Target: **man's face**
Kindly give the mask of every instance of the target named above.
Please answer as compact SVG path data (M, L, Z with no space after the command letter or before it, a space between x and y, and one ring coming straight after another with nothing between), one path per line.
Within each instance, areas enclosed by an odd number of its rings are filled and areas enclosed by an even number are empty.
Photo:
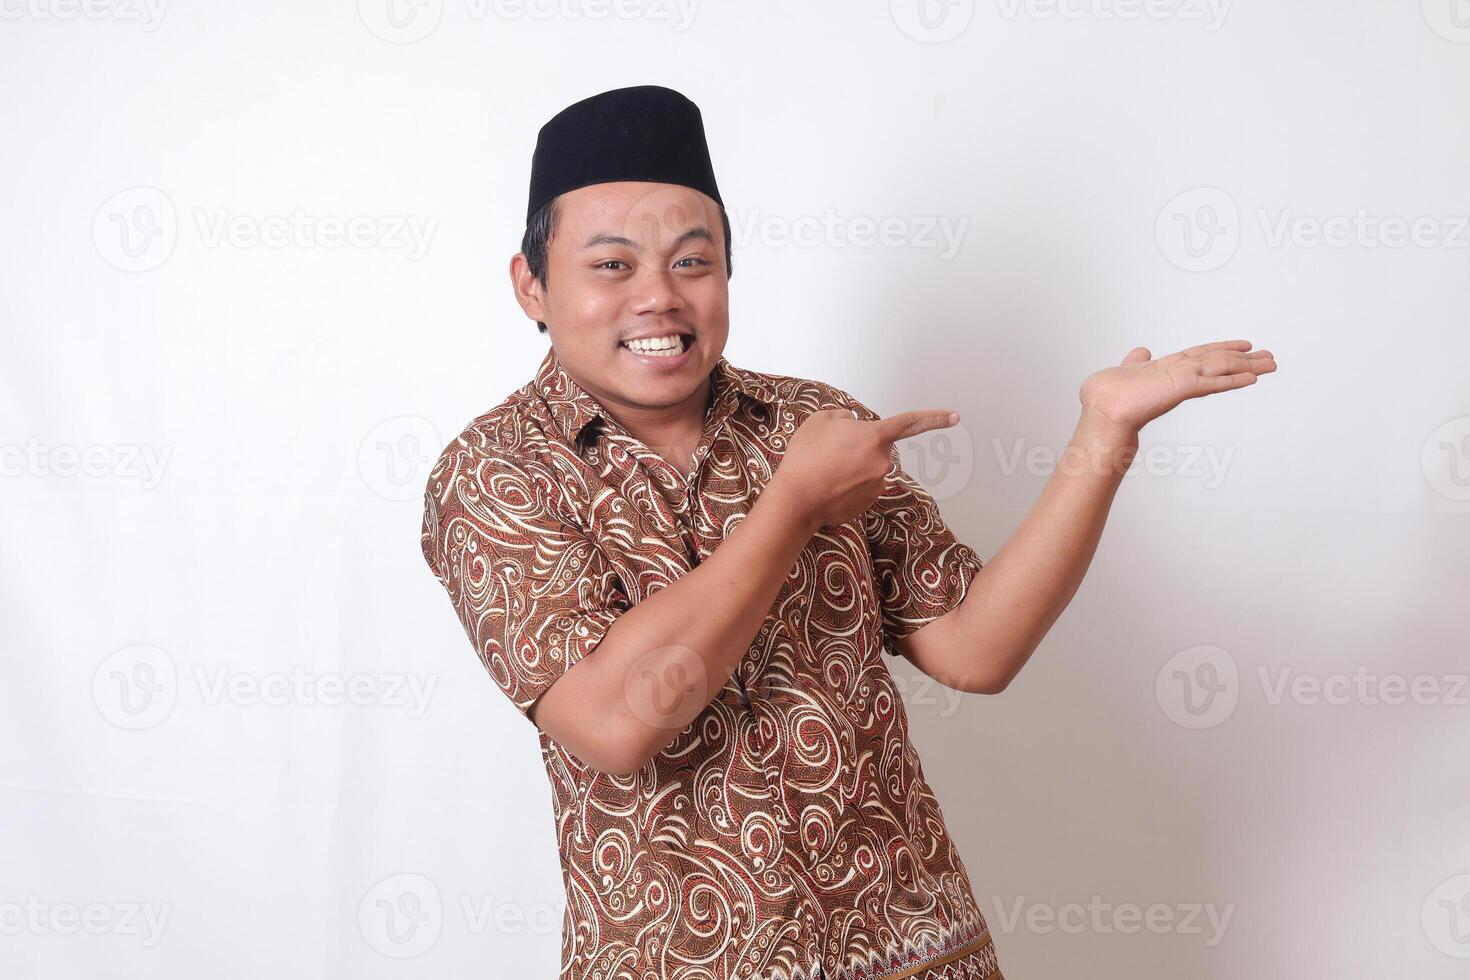
M548 250L548 287L536 297L520 297L529 315L545 323L559 359L578 383L609 407L658 409L673 406L702 394L707 376L722 353L728 331L728 286L722 225L717 204L705 194L681 185L627 181L594 184L561 195L560 216Z

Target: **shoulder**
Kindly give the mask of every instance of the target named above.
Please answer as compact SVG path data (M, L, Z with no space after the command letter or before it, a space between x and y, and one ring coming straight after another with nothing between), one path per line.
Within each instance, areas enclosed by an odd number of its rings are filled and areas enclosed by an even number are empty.
M509 394L503 401L469 421L440 451L429 472L424 495L424 530L426 537L440 532L451 515L458 515L482 523L523 523L538 514L548 521L565 517L563 486L568 468L564 460L557 460L571 450L548 436L548 419L531 383Z
M445 555L455 550L457 537L470 534L493 541L516 540L540 526L558 526L564 518L563 493L553 458L557 449L547 435L544 413L539 412L531 384L508 395L503 401L469 421L440 451L427 478L420 536L423 554L436 575L444 578Z
M454 480L472 476L482 479L496 473L529 477L549 470L552 447L547 435L544 414L538 411L532 385L528 384L507 395L500 403L470 420L440 451L431 470L427 490L430 496L442 497L451 491Z

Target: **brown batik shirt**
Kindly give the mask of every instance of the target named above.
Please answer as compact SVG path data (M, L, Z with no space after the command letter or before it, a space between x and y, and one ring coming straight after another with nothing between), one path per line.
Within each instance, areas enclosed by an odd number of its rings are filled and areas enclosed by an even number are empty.
M541 731L566 895L559 980L838 980L1000 978L994 943L910 737L904 705L887 665L896 641L958 605L982 562L945 525L931 496L898 465L897 449L886 489L864 516L822 529L805 546L733 676L692 723L635 773L621 777L590 768ZM813 411L842 407L867 420L879 417L841 389L811 380L740 370L722 358L711 372L712 396L689 478L628 433L570 378L551 349L531 382L470 424L442 453L428 481L421 547L491 678L524 715L566 669L590 654L620 614L705 561L748 512L777 469L790 436Z

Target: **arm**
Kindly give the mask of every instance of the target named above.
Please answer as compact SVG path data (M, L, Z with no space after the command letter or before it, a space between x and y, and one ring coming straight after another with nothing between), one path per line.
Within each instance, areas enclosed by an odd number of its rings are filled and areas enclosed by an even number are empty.
M1039 499L1005 545L976 573L964 600L952 611L896 642L901 653L928 675L952 688L973 693L1001 693L1016 675L1076 593L1096 551L1113 498L1138 446L1137 434L1120 430L1107 420L1084 412Z
M787 574L816 529L773 479L746 517L704 563L621 614L591 654L576 663L541 696L531 720L587 764L617 775L633 773L691 723L726 683L760 627Z
M477 447L479 439L457 440L441 456L429 477L421 537L423 555L446 590L466 633L493 680L526 717L590 767L621 776L633 773L680 735L724 686L755 636L796 559L819 527L846 522L864 513L884 488L894 440L958 421L949 411L910 412L887 419L860 422L844 409L813 412L792 435L776 472L746 516L703 564L635 603L600 547L565 516L554 476L533 465Z
M949 686L974 693L1000 693L1019 672L1075 594L1095 554L1114 496L1138 448L1138 433L1144 425L1186 399L1251 385L1257 376L1277 369L1270 351L1250 352L1247 340L1202 345L1153 361L1144 347L1131 352L1120 367L1099 371L1082 384L1082 413L1070 441L1038 501L1005 545L976 575L963 601L950 612L896 642L901 653L927 674Z
M865 511L882 488L894 439L952 423L948 411L913 412L875 422L858 422L841 409L812 414L792 437L780 466L746 517L702 565L623 612L598 644L594 653L577 662L542 695L533 720L587 764L615 774L632 773L665 747L696 718L728 680L756 635L790 570L811 537L822 526L844 522Z

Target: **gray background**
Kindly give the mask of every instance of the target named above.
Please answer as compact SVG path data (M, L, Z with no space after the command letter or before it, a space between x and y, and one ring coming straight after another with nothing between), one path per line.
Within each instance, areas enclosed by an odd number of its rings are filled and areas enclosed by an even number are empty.
M554 976L562 902L547 784L533 731L489 681L417 551L421 493L429 459L465 422L529 379L547 343L514 304L505 267L519 244L535 129L562 105L621 84L667 83L699 102L737 237L729 356L739 366L828 380L882 411L958 408L964 428L904 448L957 534L988 559L1026 514L1072 430L1080 381L1142 343L1158 354L1238 336L1275 351L1283 367L1251 389L1189 402L1149 427L1082 591L1004 695L956 697L895 660L924 764L964 855L1008 978L1462 977L1470 951L1465 614L1470 411L1467 365L1470 6L1461 0L973 2L519 4L448 0L322 4L2 0L0 24L3 384L0 388L0 619L0 970L8 976Z

